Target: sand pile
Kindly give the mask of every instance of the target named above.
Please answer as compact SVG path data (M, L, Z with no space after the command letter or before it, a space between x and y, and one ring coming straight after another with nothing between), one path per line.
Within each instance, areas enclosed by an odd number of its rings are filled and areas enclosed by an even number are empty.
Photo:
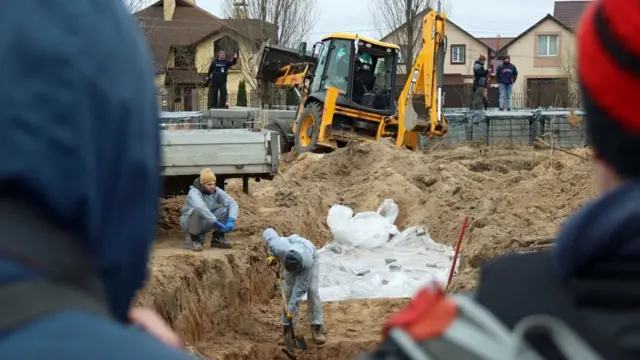
M184 203L184 199L183 195L178 197L172 197L160 199L161 203L157 222L158 226L158 232L161 234L170 233L174 232L180 228L179 221L180 211Z
M453 245L465 216L473 216L465 242L462 266L473 268L467 276L461 276L455 285L457 289L466 289L473 286L475 269L488 259L503 252L538 248L545 245L568 215L594 195L589 164L579 158L557 152L550 158L547 150L534 150L529 147L502 149L477 148L462 146L423 154L397 148L388 142L358 144L324 155L315 154L287 155L279 176L273 180L251 184L252 196L241 193L239 185L231 181L226 190L240 203L241 212L236 231L258 235L269 225L284 234L297 233L310 239L320 247L332 239L326 224L326 217L330 207L335 204L347 205L358 211L375 210L384 198L392 198L400 207L400 214L396 224L401 228L421 223L427 223L431 236L437 241ZM161 223L163 229L175 228L182 198L165 200Z
M384 198L391 198L400 205L400 214L397 224L400 228L421 223L427 223L432 238L443 243L454 244L465 215L474 217L468 230L463 256L463 268L469 268L454 285L459 291L474 286L475 270L488 259L505 252L539 248L545 246L567 216L594 194L589 164L579 158L556 152L550 159L548 151L534 150L528 147L513 149L482 149L466 147L435 151L425 154L395 148L392 143L379 143L357 144L326 155L304 154L282 167L282 176L256 187L253 194L242 201L246 215L241 221L243 230L259 234L268 225L285 234L297 233L310 239L320 247L332 239L326 224L327 212L332 205L338 203L352 207L357 211L375 210Z

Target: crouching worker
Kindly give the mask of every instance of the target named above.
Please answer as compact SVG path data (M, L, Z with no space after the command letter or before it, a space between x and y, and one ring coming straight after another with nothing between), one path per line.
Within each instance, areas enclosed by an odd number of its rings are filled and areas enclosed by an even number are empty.
M209 169L204 169L194 181L189 191L180 215L180 224L182 231L187 232L184 247L196 251L202 250L206 233L212 231L211 247L224 248L232 248L224 234L233 230L239 213L238 204L233 198L215 185L216 181L215 174Z
M287 307L287 313L282 313L281 322L283 326L283 337L279 340L279 345L284 345L284 336L290 330L289 325L295 329L295 325L300 303L305 294L307 295L307 315L313 339L317 345L323 345L326 341L323 328L323 320L322 305L319 293L319 265L317 251L312 242L295 234L288 237L280 237L274 229L270 228L265 230L263 236L269 254L267 265L274 265L279 261L284 267L285 294L288 302Z

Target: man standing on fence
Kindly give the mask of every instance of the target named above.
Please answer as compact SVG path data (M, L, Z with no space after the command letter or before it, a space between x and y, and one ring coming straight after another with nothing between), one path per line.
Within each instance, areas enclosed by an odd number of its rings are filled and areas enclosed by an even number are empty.
M224 51L220 51L217 58L212 61L208 73L209 88L208 97L208 108L225 108L227 100L227 76L229 68L237 63L238 54L236 53L231 61L226 59L226 55Z
M482 110L484 107L483 102L487 86L488 86L488 70L484 66L486 59L485 55L481 54L475 62L473 68L474 74L473 93L474 91L473 108L475 110Z
M510 111L511 109L512 90L518 74L517 69L510 61L510 56L507 55L504 59L502 64L497 68L496 74L496 78L499 84L499 107L500 111L505 110Z

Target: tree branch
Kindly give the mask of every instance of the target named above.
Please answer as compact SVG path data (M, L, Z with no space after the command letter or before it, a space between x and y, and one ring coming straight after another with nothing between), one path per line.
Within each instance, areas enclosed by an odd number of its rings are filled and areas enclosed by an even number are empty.
M381 38L393 34L393 36L387 41L401 45L401 54L407 67L411 67L422 43L422 12L428 9L435 9L437 6L437 0L372 0L370 3L370 13L376 26L380 28L379 34ZM445 2L445 8L451 7Z

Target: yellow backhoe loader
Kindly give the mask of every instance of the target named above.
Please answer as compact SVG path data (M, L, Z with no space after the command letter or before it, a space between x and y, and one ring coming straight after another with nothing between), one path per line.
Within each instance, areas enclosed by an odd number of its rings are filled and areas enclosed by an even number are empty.
M447 130L447 123L442 111L442 93L443 73L446 48L445 25L445 14L437 10L430 10L423 19L423 32L421 48L411 69L407 69L407 80L399 95L397 93L396 78L400 48L396 45L350 34L338 33L327 35L308 52L303 42L297 50L264 44L259 54L256 78L283 87L294 88L300 99L300 105L290 132L297 153L323 151L335 149L351 141L377 141L386 137L394 138L397 145L414 150L418 150L419 134L430 136L443 136ZM413 105L413 99L416 94L424 95L424 115L419 117Z

